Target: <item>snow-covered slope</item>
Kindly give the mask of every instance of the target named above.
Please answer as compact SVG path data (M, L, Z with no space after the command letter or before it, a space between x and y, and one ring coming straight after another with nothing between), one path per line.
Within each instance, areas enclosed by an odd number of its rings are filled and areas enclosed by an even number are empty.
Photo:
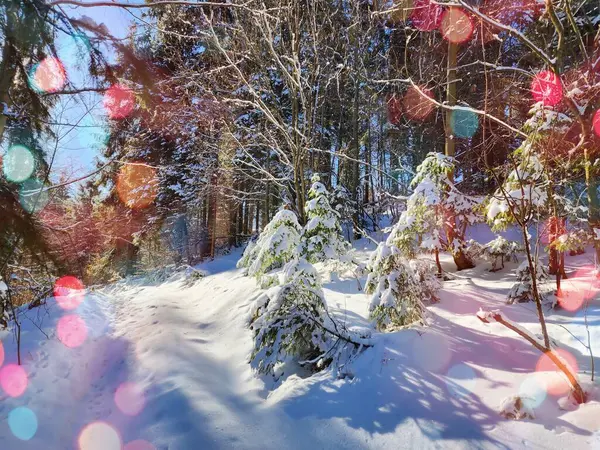
M202 266L208 275L190 287L177 280L159 285L119 284L87 295L78 310L65 312L51 299L46 307L30 311L23 324L23 367L28 383L20 386L13 338L4 335L5 356L0 374L0 449L148 450L326 448L600 448L600 404L593 401L572 412L559 411L556 397L545 393L543 377L534 374L540 355L528 344L498 324L483 324L474 316L480 307L502 309L509 317L535 332L535 317L530 305L505 306L504 297L513 277L509 268L491 275L484 266L457 274L457 280L445 282L441 303L430 308L429 327L375 335L376 345L367 351L346 370L347 378L337 379L328 371L304 378L291 374L275 390L271 381L255 377L247 362L252 336L244 325L249 303L259 292L253 279L245 277L235 268L238 252ZM364 280L335 278L325 285L326 299L340 321L367 326L367 298L358 290ZM558 322L579 338L587 338L582 312L550 314L550 331L561 347L576 357L581 374L591 363L585 349ZM502 399L521 392L530 395L537 404L535 421L513 422L503 419L498 413ZM55 337L63 316L72 314L86 322L86 336L78 326L68 328L70 349ZM600 306L595 301L588 312L593 341L600 339ZM586 255L568 263L586 265ZM579 277L572 283L586 283L590 280ZM370 246L358 251L364 257Z

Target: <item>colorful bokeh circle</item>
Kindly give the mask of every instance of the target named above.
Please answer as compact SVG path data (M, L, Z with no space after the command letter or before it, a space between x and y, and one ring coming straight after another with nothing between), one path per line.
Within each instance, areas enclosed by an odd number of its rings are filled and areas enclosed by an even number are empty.
M122 450L122 440L120 435L116 429L111 425L105 422L98 421L85 426L80 433L77 441L78 445L78 450Z
M109 118L114 119L124 119L131 113L135 105L135 97L133 91L127 87L121 84L115 84L106 91L103 98L103 105Z
M574 312L580 309L584 304L586 300L586 292L578 289L573 289L569 287L561 287L561 292L557 299L557 303L559 307L565 310L570 312Z
M75 348L81 346L85 341L87 339L88 331L85 321L77 315L73 314L69 315L66 315L60 318L57 324L57 337L67 348Z
M14 436L23 441L28 441L34 437L38 428L38 422L36 414L30 409L26 407L18 407L9 412L8 418L8 424L10 429Z
M455 7L451 7L442 14L440 29L444 38L450 42L458 44L466 42L472 37L474 30L474 26L473 21L469 14L468 14L460 8Z
M451 112L450 125L453 134L458 137L467 139L472 138L479 128L479 117L475 112L464 109L456 109Z
M526 405L527 406L533 409L537 408L543 403L547 396L547 390L545 378L536 373L535 373L528 376L520 385L518 394Z
M138 415L143 409L145 405L145 398L143 389L138 384L127 382L120 385L115 392L114 401L120 411L125 415L134 416Z
M124 204L130 208L135 209L141 209L146 207L153 203L158 193L158 181L156 169L147 165L140 163L128 163L121 167L117 176L116 189L119 197Z
M50 197L48 192L43 183L39 179L31 178L22 183L19 190L19 199L22 206L28 213L33 213L41 211L50 201Z
M536 365L536 372L544 373L546 385L546 391L550 394L556 396L560 396L568 394L572 388L566 376L555 364L549 356L545 352L539 359ZM556 349L552 351L565 362L566 362L573 374L576 376L578 369L578 365L575 357L570 353L563 349Z
M14 364L10 364L0 368L0 386L5 393L10 397L16 398L21 396L26 391L28 384L28 377L25 369L21 366Z
M402 104L406 116L413 120L423 120L427 119L434 109L436 105L432 102L433 94L429 89L423 88L418 89L414 86L410 86L403 97Z
M561 286L561 291L557 298L557 303L560 308L570 312L575 312L579 310L590 300L596 297L599 289L598 282L595 273L594 267L582 267L577 270L573 276L568 279L562 281Z
M22 145L13 145L7 150L2 159L2 167L3 173L7 180L17 183L20 183L28 179L32 174L35 169L36 163L33 153L26 147Z
M75 309L83 302L85 294L85 288L83 282L73 276L68 275L60 278L55 282L53 290L54 296L59 306L65 310L71 310Z
M562 100L563 94L563 89L560 77L552 71L548 70L547 71L543 71L535 75L531 85L531 92L535 102L542 102L544 106L555 106Z
M47 57L33 67L29 75L29 84L34 91L41 93L53 93L62 89L67 81L66 71L61 61L55 57Z
M421 31L432 31L438 28L440 24L443 10L441 6L429 0L414 0L414 8L411 17L412 22L415 27L416 28Z

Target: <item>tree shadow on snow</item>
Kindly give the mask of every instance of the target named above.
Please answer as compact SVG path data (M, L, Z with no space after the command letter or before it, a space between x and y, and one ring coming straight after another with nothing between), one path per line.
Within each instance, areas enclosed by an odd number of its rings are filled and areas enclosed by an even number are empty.
M439 443L446 441L465 441L476 445L485 442L492 443L501 448L508 448L488 435L486 431L499 421L497 413L489 409L474 396L450 397L442 380L435 374L409 366L407 357L397 353L393 358L382 364L379 373L375 370L377 359L373 360L372 370L350 382L331 381L323 384L315 384L303 395L286 402L285 408L288 415L296 419L314 416L321 419L341 418L348 426L366 431L372 435L381 435L396 433L408 440L411 435L415 441L403 443L411 445L423 445L423 437Z
M420 333L415 330L405 330L383 336L383 346L367 350L356 364L360 364L356 379L349 381L334 380L312 384L307 392L286 402L285 411L292 417L341 418L349 426L364 430L373 435L378 435L398 432L406 436L416 436L409 431L416 426L422 435L435 442L452 441L466 442L471 446L491 444L500 448L511 448L489 434L503 420L496 409L492 409L462 383L457 383L456 378L468 384L486 383L489 390L500 387L509 388L508 382L495 379L485 373L487 368L525 374L534 371L540 354L527 343L518 338L490 335L456 324L436 315L431 326ZM555 407L550 414L544 414L543 424L550 429L560 428L584 436L590 433L561 419ZM417 433L414 444L421 444ZM447 376L454 371L458 375Z
M37 421L37 429L31 419L22 419L17 425L36 432L30 440L20 440L15 436L5 420L0 424L0 448L30 450L63 450L67 448L78 448L78 436L85 427L96 422L103 422L112 426L123 439L124 444L131 440L143 438L135 427L131 426L131 418L119 410L115 402L115 392L122 383L132 381L132 374L126 362L130 351L129 342L121 338L112 336L110 322L102 308L97 305L98 297L87 294L84 304L74 311L61 312L52 299L43 320L39 321L39 311L29 313L35 315L35 320L24 320L22 340L23 368L27 376L27 386L23 394L14 398L0 397L0 416L5 418L14 408L25 407L32 411ZM85 322L87 331L85 339L80 345L68 347L58 340L56 332L60 318L67 314L78 314ZM4 341L7 350L5 364L16 363L16 348Z

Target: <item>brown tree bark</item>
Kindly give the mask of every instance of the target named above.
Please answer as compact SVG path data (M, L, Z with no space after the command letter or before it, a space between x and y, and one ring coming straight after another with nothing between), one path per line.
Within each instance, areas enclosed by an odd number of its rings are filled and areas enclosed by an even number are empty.
M456 219L451 211L448 211L447 223L450 224L446 227L447 241L455 263L458 270L462 270L474 267L474 263L462 249L452 250L454 241L458 238L462 240L465 236L460 236L457 232L457 228ZM456 106L456 70L457 64L458 44L452 43L448 43L448 50L447 75L447 83L446 101L449 106ZM453 110L447 109L445 119L445 156L455 157L455 141L451 124ZM453 181L454 175L452 172L449 176L450 180Z

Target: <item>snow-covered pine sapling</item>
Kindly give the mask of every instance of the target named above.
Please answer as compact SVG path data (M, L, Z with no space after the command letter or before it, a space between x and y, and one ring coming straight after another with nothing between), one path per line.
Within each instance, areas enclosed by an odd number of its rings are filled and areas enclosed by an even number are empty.
M592 235L588 231L583 229L580 229L569 233L572 235L572 239L569 245L569 255L572 256L580 255L585 253L585 247L589 244L593 244L593 239Z
M431 261L422 259L408 260L408 266L412 269L414 277L419 286L421 294L421 298L426 302L433 303L439 302L439 298L437 292L443 287L439 277L436 274L436 267Z
M467 226L477 221L476 210L479 204L479 199L463 195L450 179L449 175L453 173L455 168L455 159L439 153L429 153L422 164L418 166L416 174L412 181L413 191L407 202L407 207L394 227L391 236L395 245L406 257L413 258L419 249L435 253L439 271L441 275L441 267L438 256L440 251L450 251L458 268L462 269L474 266L466 251L467 247L464 238ZM450 216L454 220L447 220Z
M263 276L268 272L274 269L282 267L288 262L294 259L300 239L301 226L299 225L296 214L290 210L281 209L266 226L260 235L252 252L252 259L249 263L248 268L248 275L256 277L260 281Z
M335 322L328 312L321 285L320 277L313 265L302 259L287 263L283 271L282 284L271 288L259 296L254 302L249 313L248 322L250 327L254 332L254 346L250 356L250 365L260 373L274 373L275 366L292 361L320 370L331 363L338 364L360 351L362 348L371 346L370 335L361 329L347 330Z
M516 271L517 278L515 283L511 288L508 294L507 302L508 304L529 302L530 301L535 301L533 289L534 289L530 266L527 260L524 260L519 266ZM545 299L547 295L541 287L544 282L548 280L549 276L548 272L545 266L538 261L536 269L536 286L541 301Z
M481 258L484 258L485 249L484 245L473 239L470 239L467 243L467 253L472 260L474 261Z
M435 293L437 285L431 283L432 274L427 277L423 266L420 274L416 274L412 268L403 262L400 252L397 248L387 242L382 242L371 256L368 267L370 271L364 291L371 296L369 308L371 318L375 321L377 328L381 330L396 328L423 321L425 309L424 301L436 301Z
M343 228L343 232L350 240L353 227L353 221L354 217L357 213L357 205L348 189L343 184L338 184L331 192L329 196L329 202L332 207L338 214L339 221Z
M555 247L557 251L562 253L569 252L572 256L584 253L585 247L587 245L593 240L586 230L580 229L578 230L572 230L558 236L554 241L550 243L549 247Z
M309 360L322 353L326 348L327 343L322 329L326 316L326 307L319 275L315 268L305 260L295 260L285 264L282 285L270 288L256 299L250 310L249 324L254 333L254 345L250 358L251 367L261 373L272 373L275 365L293 360Z
M258 250L256 246L256 243L258 239L258 236L254 235L248 242L241 257L238 261L236 265L237 268L247 268L253 261Z
M491 272L495 272L504 268L505 261L510 261L517 262L518 258L517 257L518 254L524 252L524 250L520 243L513 241L509 241L499 235L496 238L486 244L483 248L483 256L487 259L491 260L492 264ZM500 267L497 266L500 262Z
M522 237L529 273L536 273L541 266L536 252L532 252L531 239L529 232L530 225L543 217L548 211L548 193L551 187L545 167L534 147L539 135L535 129L525 130L531 132L519 148L509 155L510 171L501 182L502 177L492 170L493 177L501 184L487 204L487 218L493 230L504 229L513 223L519 226ZM522 298L522 295L530 293L535 303L545 345L549 348L550 342L542 306L542 299L538 285L538 276L529 276L527 281L521 285L518 281L509 294L509 300Z
M310 263L323 262L334 260L347 261L350 244L343 237L342 230L339 220L339 215L331 206L328 197L328 192L325 186L321 183L318 175L314 175L311 180L312 185L308 193L309 199L306 203L305 210L307 214L307 222L302 232L299 247L299 255Z

